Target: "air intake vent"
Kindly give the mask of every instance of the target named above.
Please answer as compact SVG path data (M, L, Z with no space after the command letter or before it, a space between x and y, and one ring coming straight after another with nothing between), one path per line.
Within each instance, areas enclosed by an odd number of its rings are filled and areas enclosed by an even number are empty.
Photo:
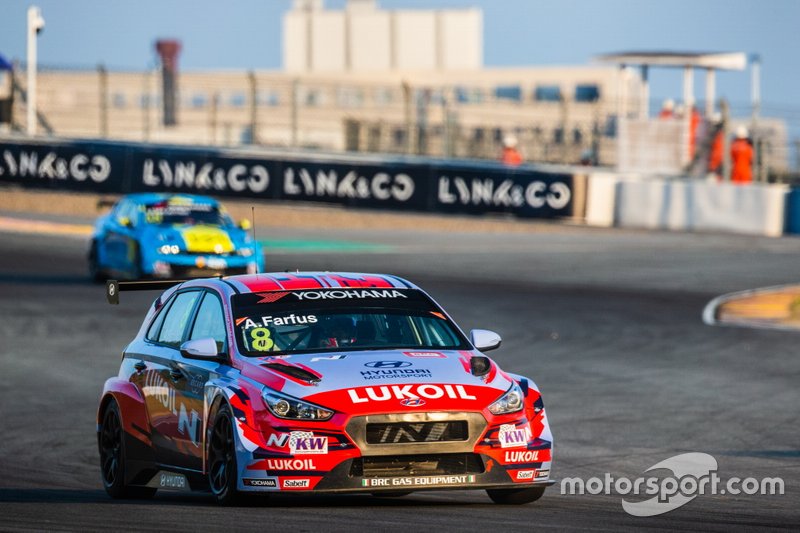
M396 444L464 441L468 440L468 425L466 421L443 421L439 422L407 422L385 423L368 423L366 427L366 438L367 444Z
M485 469L480 456L473 454L428 454L422 455L365 457L354 459L349 475L356 477L395 477L417 475L452 475L475 474L483 473Z
M263 366L272 370L286 375L299 380L311 383L319 383L322 379L317 375L302 368L295 366L278 363L264 363Z

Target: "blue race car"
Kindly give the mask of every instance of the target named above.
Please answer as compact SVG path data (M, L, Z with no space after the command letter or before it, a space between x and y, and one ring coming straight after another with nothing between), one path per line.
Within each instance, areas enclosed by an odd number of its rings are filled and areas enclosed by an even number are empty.
M102 201L97 205L112 205L111 210L97 219L88 255L90 276L98 282L110 276L127 279L207 277L217 275L251 274L264 271L264 259L260 247L247 232L249 221L245 220L236 225L220 204L210 197L191 195L176 195L153 193L141 193L124 196L113 204Z

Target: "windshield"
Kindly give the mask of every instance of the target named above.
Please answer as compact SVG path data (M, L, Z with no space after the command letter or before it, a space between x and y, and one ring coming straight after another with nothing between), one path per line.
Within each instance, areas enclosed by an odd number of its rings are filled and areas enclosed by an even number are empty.
M435 304L418 290L374 289L323 289L304 291L279 291L266 293L237 295L233 297L237 342L241 353L252 356L315 352L410 348L415 349L468 349L469 345L458 330Z
M193 225L197 224L220 225L228 225L229 221L227 216L220 212L217 206L208 204L178 204L167 201L157 203L145 206L145 219L147 223L161 225Z

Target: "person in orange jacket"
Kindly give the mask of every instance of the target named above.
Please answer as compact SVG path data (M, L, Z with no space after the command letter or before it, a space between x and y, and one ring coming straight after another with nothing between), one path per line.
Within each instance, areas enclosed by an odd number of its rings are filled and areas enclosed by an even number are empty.
M721 178L723 157L724 153L724 130L720 114L715 114L711 120L712 139L709 153L708 172L714 175L719 179Z
M731 182L739 184L751 183L753 179L752 166L754 155L754 150L748 138L748 130L743 126L739 126L736 131L736 138L731 146L731 153L732 167Z
M669 119L674 118L674 110L675 104L672 99L666 99L662 104L661 110L658 116L661 119Z
M701 122L701 116L695 105L691 104L689 107L689 114L690 118L689 125L689 159L691 160L695 158L696 152L696 147L698 130Z
M507 135L503 141L503 150L501 158L501 162L506 165L513 166L519 166L523 160L521 155L517 149L518 141L516 137L512 135Z

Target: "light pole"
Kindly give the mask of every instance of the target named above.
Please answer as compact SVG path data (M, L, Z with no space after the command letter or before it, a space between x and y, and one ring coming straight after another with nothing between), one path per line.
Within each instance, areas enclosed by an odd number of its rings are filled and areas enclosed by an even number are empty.
M27 13L27 133L32 136L36 134L36 108L37 104L36 100L37 92L36 82L37 64L37 36L44 28L45 22L41 14L41 10L36 6L29 6Z

